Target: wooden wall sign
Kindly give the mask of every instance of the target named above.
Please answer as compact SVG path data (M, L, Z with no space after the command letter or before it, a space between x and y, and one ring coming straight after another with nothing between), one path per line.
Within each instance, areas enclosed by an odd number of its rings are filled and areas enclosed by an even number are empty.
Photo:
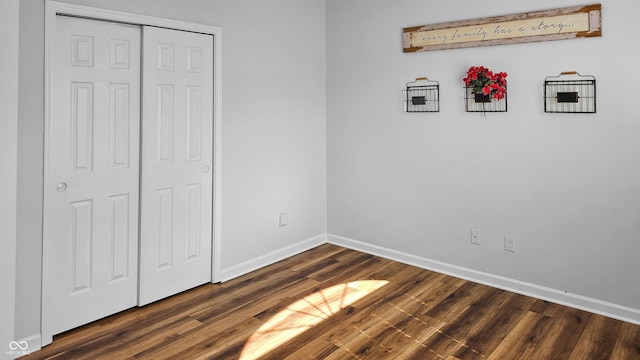
M477 19L405 28L403 30L403 52L413 52L449 49L519 43L569 39L601 36L601 4L590 5L535 12Z

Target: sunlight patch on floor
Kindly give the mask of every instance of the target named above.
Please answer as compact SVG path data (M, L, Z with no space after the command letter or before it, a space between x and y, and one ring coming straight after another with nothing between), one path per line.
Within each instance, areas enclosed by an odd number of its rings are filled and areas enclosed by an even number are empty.
M252 335L246 343L239 360L257 359L273 350L346 307L361 299L389 283L384 280L362 280L342 284L320 290L309 295L304 298L293 303L283 310L273 316L256 331Z

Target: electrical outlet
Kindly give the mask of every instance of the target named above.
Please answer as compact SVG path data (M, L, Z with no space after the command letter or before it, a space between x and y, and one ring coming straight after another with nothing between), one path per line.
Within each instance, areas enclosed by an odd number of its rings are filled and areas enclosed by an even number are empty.
M287 225L288 223L288 218L287 213L280 213L279 216L279 227L283 227Z
M473 244L480 245L479 238L479 230L473 229L471 229L471 243Z
M505 251L514 252L516 252L515 241L515 237L511 235L505 235L504 238L504 247Z

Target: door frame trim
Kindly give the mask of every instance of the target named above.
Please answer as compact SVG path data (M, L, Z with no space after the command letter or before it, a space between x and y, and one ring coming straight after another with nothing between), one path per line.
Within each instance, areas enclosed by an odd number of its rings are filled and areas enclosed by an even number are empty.
M219 282L222 270L221 264L222 254L221 238L222 180L221 172L222 168L222 115L221 102L222 70L221 66L222 54L222 28L218 26L207 25L145 15L100 8L66 3L52 0L45 0L45 86L44 103L45 107L44 116L44 181L45 187L51 175L51 169L45 165L50 163L48 157L51 152L49 140L51 128L49 124L53 117L52 96L52 52L54 45L57 15L67 15L99 20L141 25L153 26L213 35L214 41L213 107L213 221L212 266L211 273L213 282ZM54 335L47 327L48 316L52 313L50 297L51 293L50 284L45 281L48 277L48 258L52 245L43 241L41 332L42 345L51 344Z

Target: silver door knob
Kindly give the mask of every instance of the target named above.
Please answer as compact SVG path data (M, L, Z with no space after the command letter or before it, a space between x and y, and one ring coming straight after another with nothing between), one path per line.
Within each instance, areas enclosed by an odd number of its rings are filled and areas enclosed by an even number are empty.
M65 183L59 183L58 185L57 183L56 190L59 192L64 192L67 188L67 184Z
M207 165L203 166L202 171L204 173L208 173L210 169L209 166L205 166Z

